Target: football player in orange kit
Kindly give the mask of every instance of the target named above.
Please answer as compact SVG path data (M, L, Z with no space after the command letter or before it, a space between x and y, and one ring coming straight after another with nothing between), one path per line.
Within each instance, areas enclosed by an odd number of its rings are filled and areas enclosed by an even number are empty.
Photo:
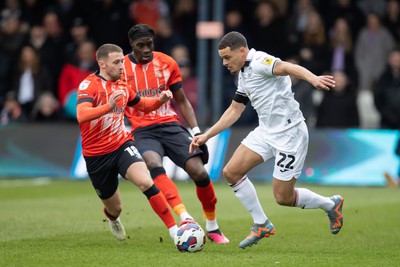
M217 200L212 182L204 166L208 160L208 153L205 146L194 153L188 153L192 135L179 123L179 119L169 100L156 110L149 113L145 113L135 107L127 107L125 113L130 122L135 143L145 162L156 185L162 192L170 205L179 216L182 224L194 218L187 211L180 197L176 186L167 175L162 163L163 156L168 156L175 164L184 169L195 183L197 196L201 203L206 221L207 237L217 244L225 244L229 241L220 230L216 218L216 204ZM163 53L154 51L154 43L155 33L152 28L144 24L137 24L130 29L128 33L129 40L133 51L125 56L123 80L127 82L130 88L141 96L152 97L158 97L164 90L171 90L175 101L187 123L195 135L200 133L194 111L183 90L181 74L177 63L169 56Z
M100 70L88 76L79 86L77 104L77 116L82 138L82 149L88 173L94 188L104 205L103 211L108 219L111 231L118 240L125 240L125 231L119 217L122 210L122 206L118 186L118 174L135 184L146 196L151 206L167 227L171 236L173 238L177 230L177 226L164 196L154 184L150 176L141 156L135 147L130 133L125 129L124 120L124 112L125 106L134 106L141 111L146 112L156 109L172 97L171 91L163 91L158 98L147 98L141 97L134 92L120 79L123 69L124 56L121 48L113 44L104 44L97 49L96 57Z

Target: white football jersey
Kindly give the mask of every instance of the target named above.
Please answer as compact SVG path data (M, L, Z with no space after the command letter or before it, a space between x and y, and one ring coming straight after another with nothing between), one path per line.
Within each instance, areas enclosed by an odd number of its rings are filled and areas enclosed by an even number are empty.
M299 104L294 98L291 87L292 87L290 76L275 76L273 72L275 64L280 59L261 51L257 51L252 48L247 55L246 64L239 73L238 80L238 87L236 94L249 98L251 104L257 112L259 119L259 126L267 133L275 133L283 131L292 127L304 120L302 112L300 111Z

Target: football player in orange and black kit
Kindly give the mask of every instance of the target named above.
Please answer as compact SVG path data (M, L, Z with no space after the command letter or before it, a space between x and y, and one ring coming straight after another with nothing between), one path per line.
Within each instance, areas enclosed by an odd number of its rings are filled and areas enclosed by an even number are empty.
M170 100L154 111L145 113L134 107L127 107L125 113L132 127L132 134L135 140L135 144L145 161L156 186L161 190L170 205L179 216L182 224L194 218L187 211L180 197L176 186L167 176L162 164L163 156L168 156L175 164L184 169L195 183L197 196L201 203L206 221L207 237L217 244L225 244L229 241L220 230L216 218L216 204L217 200L213 185L204 166L208 160L208 153L205 148L194 153L189 153L189 147L192 137L190 133L179 123L179 119L171 105ZM123 80L127 82L129 87L141 96L152 97L158 97L164 90L171 90L175 101L185 120L192 129L195 135L200 133L194 111L192 106L186 97L182 85L182 80L178 64L169 56L163 53L154 51L155 31L146 24L138 24L129 29L128 36L133 51L125 56Z
M124 54L121 48L113 44L103 44L97 51L96 56L100 70L88 76L79 86L77 104L77 117L81 133L83 154L90 179L99 197L104 205L103 211L109 221L110 229L115 237L121 240L125 239L125 230L119 218L122 209L120 195L118 189L118 174L135 184L146 196L151 206L167 227L172 238L177 230L177 226L164 196L154 184L140 154L134 146L131 134L125 129L124 120L124 112L125 106L132 106L146 112L156 109L172 97L172 93L166 90L156 98L147 98L141 97L134 92L120 79L123 71Z

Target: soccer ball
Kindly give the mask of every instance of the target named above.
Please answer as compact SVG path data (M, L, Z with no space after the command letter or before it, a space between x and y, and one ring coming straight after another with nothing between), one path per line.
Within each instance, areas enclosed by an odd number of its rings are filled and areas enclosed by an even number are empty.
M206 237L205 233L201 227L201 226L196 223L187 223L189 224L184 224L178 228L177 234L175 235L174 240L175 244L177 248L180 252L197 252L202 250L204 246L206 241Z

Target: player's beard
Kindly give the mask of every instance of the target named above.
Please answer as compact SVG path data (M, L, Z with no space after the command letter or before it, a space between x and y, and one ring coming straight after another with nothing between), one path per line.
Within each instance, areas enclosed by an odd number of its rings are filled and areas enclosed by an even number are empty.
M112 80L112 81L116 81L120 79L122 75L122 73L118 71L118 72L114 74L112 73L109 74L109 75Z

